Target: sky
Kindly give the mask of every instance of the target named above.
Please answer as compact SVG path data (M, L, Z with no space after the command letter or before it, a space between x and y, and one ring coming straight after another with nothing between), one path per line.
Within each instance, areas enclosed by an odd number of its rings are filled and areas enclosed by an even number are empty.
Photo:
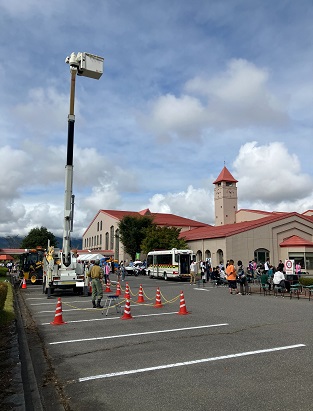
M148 208L153 212L171 213L214 225L214 181L225 165L238 181L238 207L268 211L295 211L300 213L313 208L313 58L313 4L311 0L192 0L75 0L0 0L0 232L0 236L27 235L32 228L44 226L58 236L63 232L66 153L70 86L70 70L64 59L73 52L85 52L104 57L104 73L99 80L82 77L76 79L73 191L75 195L74 237L80 237L100 209L139 211Z

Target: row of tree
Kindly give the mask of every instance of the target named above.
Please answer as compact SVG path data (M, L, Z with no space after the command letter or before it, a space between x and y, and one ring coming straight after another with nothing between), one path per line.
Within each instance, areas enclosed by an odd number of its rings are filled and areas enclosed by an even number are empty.
M126 252L130 255L133 260L135 259L137 253L141 252L145 254L152 250L161 249L173 249L171 248L184 249L188 248L185 239L179 239L180 229L173 227L161 227L156 225L151 217L145 216L136 217L130 216L125 216L119 223L119 239L122 243ZM22 239L18 248L35 248L39 246L46 248L49 240L52 246L57 247L57 239L52 232L48 231L44 226L31 229L27 236ZM14 237L8 237L8 241L13 242Z
M171 248L184 249L188 248L185 239L178 238L181 230L175 227L161 227L156 225L151 217L145 216L136 217L130 216L125 216L119 223L119 238L124 246L124 250L130 255L134 261L137 252L142 252L146 254L150 251L160 249L173 249Z

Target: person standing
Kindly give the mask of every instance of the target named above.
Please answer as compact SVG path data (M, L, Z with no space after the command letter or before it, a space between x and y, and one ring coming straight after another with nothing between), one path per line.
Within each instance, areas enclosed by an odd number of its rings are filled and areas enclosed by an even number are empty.
M92 285L92 302L93 308L104 308L101 304L101 300L103 297L103 288L102 286L103 272L102 268L100 266L100 261L96 260L90 271L88 273L88 277L91 277ZM97 299L97 303L96 305L96 301Z
M230 294L232 294L233 289L235 292L235 294L238 294L237 287L237 274L236 270L234 266L234 261L231 259L230 259L225 271L228 282L229 290Z
M279 260L278 266L277 267L277 271L284 272L284 262L283 264L282 260Z
M124 263L122 260L120 263L120 268L122 280L123 282L125 279L125 270L126 272L125 268Z
M246 274L244 270L243 264L241 260L239 260L237 264L237 269L239 280L240 287L240 291L239 294L245 295L249 293L248 283Z
M300 276L301 272L301 265L298 261L295 266L295 272L298 277Z
M196 262L192 260L190 267L190 286L193 282L194 285L196 282L197 268L197 264Z
M267 273L269 269L270 265L270 263L269 258L267 258L264 264L264 271Z
M201 277L203 283L205 283L207 279L206 268L205 261L204 263L201 259L200 263Z
M107 284L109 279L109 275L111 270L110 264L111 263L107 262L104 269L105 277L105 284Z

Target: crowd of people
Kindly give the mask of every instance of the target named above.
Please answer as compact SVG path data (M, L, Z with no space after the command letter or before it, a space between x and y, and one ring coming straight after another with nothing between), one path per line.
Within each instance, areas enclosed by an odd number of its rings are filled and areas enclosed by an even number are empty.
M208 261L191 262L190 271L191 275L190 284L195 284L196 280L196 274L200 271L202 282L212 282L216 285L228 285L230 295L231 294L244 295L249 294L249 283L256 282L267 286L270 290L276 286L289 292L290 290L290 282L286 280L284 263L280 260L276 267L270 264L270 260L268 258L264 264L259 264L254 260L249 261L247 267L244 267L243 262L239 259L236 265L233 259L227 261L225 267L222 261L217 267L212 267ZM301 271L301 266L299 262L296 262L295 267L295 273L299 278Z

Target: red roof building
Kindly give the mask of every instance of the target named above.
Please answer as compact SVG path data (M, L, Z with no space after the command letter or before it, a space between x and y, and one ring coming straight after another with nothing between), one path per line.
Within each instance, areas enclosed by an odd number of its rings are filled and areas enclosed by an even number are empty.
M126 260L122 244L117 241L118 235L118 223L125 215L136 216L151 216L156 224L160 226L176 227L181 229L180 236L185 238L189 246L195 253L198 261L206 259L210 259L213 266L218 265L221 261L225 262L229 259L242 260L246 266L250 260L255 260L259 263L265 262L268 257L272 265L276 266L280 260L293 259L300 263L304 271L313 274L313 210L309 210L302 214L295 212L283 212L242 209L238 211L237 184L238 180L234 178L225 166L214 182L215 225L213 226L190 219L171 214L153 213L148 209L137 212L113 210L100 210L90 224L83 235L83 248L93 250L112 250L117 259Z

